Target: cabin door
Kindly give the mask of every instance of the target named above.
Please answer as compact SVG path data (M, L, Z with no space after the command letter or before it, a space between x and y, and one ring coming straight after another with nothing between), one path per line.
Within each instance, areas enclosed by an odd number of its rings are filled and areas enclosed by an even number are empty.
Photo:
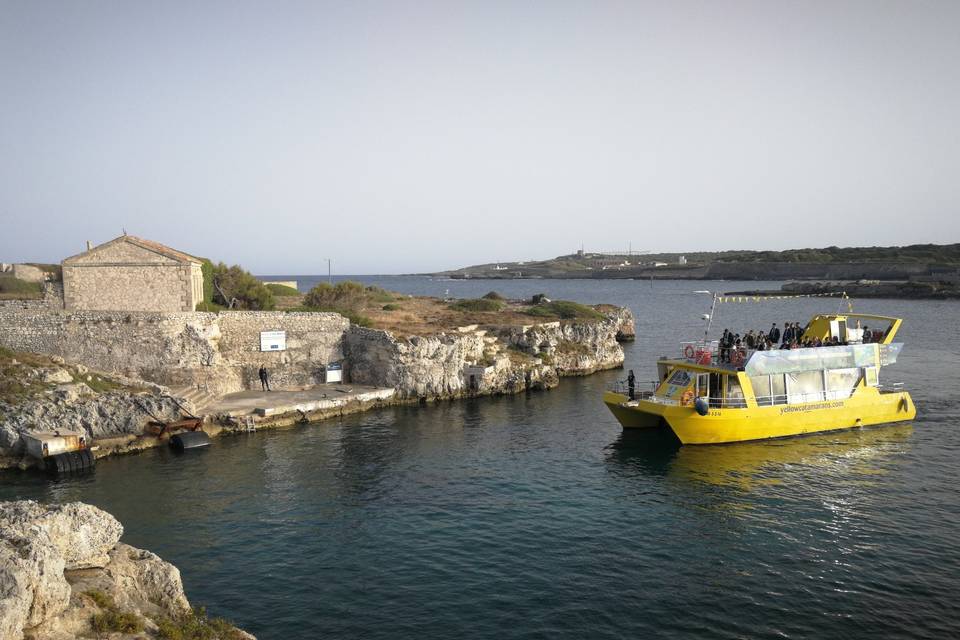
M719 407L722 405L723 389L722 385L723 381L723 375L715 373L709 373L709 405L712 407Z

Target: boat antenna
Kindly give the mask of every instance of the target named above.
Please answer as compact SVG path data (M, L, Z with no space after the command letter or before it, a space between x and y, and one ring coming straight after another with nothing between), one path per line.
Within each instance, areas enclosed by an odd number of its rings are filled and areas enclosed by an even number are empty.
M706 341L709 335L713 319L718 297L717 293L714 293L713 296L711 308L710 313L707 318L707 324L705 329L704 340Z

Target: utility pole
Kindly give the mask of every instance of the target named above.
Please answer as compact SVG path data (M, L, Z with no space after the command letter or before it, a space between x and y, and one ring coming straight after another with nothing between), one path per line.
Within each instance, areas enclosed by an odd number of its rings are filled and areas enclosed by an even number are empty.
M332 259L328 258L326 260L328 264L328 284L332 285L332 275L331 260Z

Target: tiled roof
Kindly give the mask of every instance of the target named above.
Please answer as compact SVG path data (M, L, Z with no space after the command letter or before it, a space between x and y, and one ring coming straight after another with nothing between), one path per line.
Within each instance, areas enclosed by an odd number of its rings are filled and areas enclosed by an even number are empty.
M67 263L72 263L81 257L108 245L120 242L128 242L132 244L182 263L202 263L200 259L157 242L129 235L123 235L79 254L67 258L62 262Z
M122 236L126 241L166 256L181 262L193 262L200 263L201 260L193 256L176 250L157 242L140 238L135 236L126 235Z

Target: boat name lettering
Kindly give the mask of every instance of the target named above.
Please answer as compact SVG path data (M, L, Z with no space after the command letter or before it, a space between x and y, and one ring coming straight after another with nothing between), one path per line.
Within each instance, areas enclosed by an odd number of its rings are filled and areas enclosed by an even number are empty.
M780 413L782 415L786 413L803 412L822 409L835 408L843 407L845 404L841 401L836 401L832 402L824 402L816 404L803 405L799 406L789 406L781 408Z

